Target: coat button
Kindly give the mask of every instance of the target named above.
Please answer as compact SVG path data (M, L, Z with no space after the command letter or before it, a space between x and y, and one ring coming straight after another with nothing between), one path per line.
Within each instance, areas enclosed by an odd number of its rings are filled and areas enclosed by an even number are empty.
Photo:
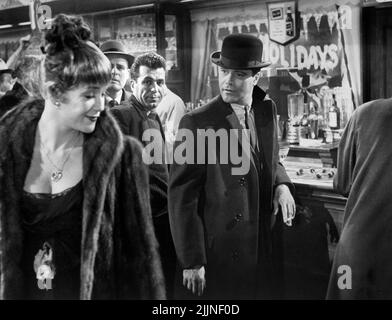
M242 186L244 186L246 183L246 179L243 177L242 176L239 180L239 184Z
M238 223L242 218L243 217L242 213L238 213L235 217L235 219Z

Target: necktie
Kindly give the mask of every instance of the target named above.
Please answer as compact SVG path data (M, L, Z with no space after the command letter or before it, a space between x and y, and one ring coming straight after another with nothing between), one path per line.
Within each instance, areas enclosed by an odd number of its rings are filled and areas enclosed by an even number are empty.
M249 114L247 106L244 106L245 114L245 125L246 129L249 129Z

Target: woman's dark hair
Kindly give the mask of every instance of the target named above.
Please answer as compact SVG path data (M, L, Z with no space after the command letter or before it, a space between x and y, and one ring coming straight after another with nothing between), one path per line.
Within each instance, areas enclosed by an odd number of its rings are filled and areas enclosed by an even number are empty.
M45 51L46 55L44 62L44 81L53 83L49 87L51 94L58 97L67 91L81 84L92 84L105 85L110 81L111 75L111 66L109 61L99 48L90 40L90 28L81 17L59 14L54 19L52 23L52 28L47 32L45 37L46 41Z

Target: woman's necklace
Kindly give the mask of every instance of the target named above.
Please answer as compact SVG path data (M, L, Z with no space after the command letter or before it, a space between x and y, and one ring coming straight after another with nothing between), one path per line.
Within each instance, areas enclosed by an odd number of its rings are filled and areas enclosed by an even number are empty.
M79 138L80 134L79 132L72 141L72 147L68 152L61 166L59 167L54 163L50 157L48 150L44 145L41 139L41 147L44 151L47 158L55 170L54 169L51 173L51 181L55 183L59 181L63 176L64 167L67 162L69 159L71 154L77 143L77 138Z

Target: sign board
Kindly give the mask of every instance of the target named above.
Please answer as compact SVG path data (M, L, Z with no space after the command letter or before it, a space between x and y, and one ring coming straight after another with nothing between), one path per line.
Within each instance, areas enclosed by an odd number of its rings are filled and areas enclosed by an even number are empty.
M268 27L270 40L278 43L284 45L295 40L298 36L297 25L297 5L296 0L292 1L287 1L279 2L267 3L268 19L269 29Z

